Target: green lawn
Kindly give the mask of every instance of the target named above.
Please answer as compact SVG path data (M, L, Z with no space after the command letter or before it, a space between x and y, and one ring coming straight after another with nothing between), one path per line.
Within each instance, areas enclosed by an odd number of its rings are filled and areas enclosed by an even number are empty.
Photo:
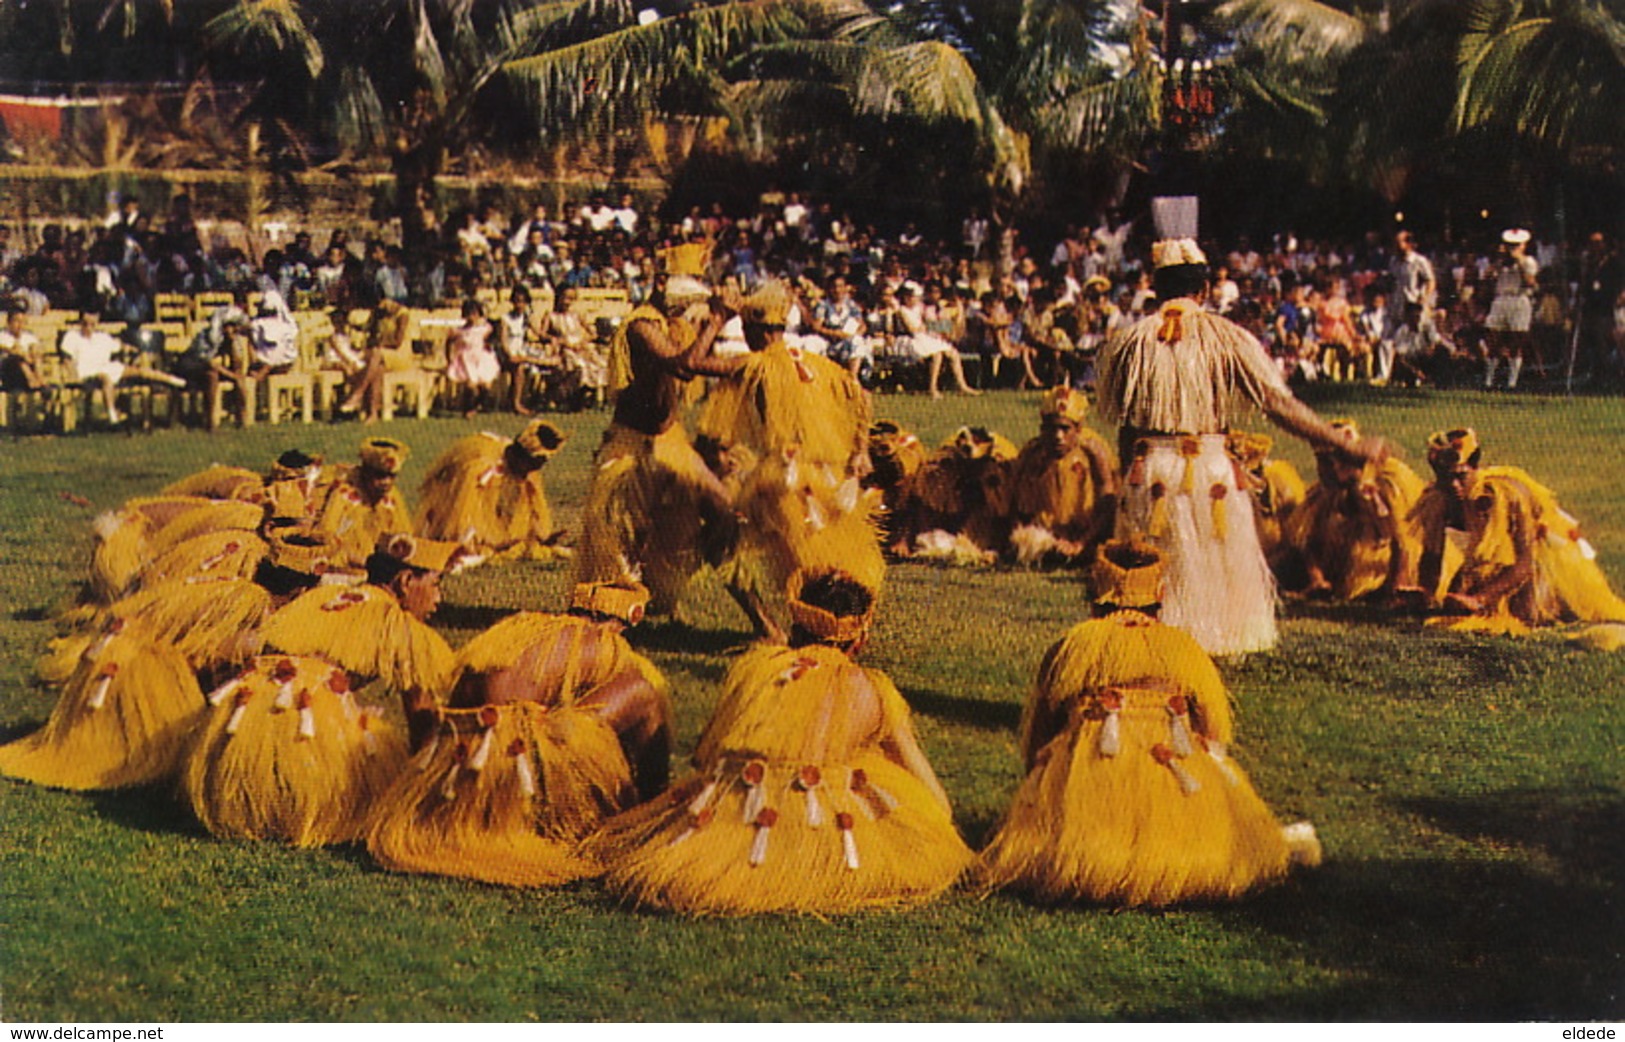
M210 839L164 790L75 795L0 781L0 1017L13 1021L312 1020L1063 1019L1261 1020L1616 1019L1623 1016L1621 886L1625 724L1612 696L1625 689L1625 656L1580 652L1555 639L1512 641L1427 631L1357 609L1288 608L1280 649L1224 668L1239 708L1238 754L1280 816L1313 818L1326 845L1326 866L1240 904L1157 913L1032 906L1016 898L953 896L925 910L836 918L690 921L617 909L592 885L532 893L378 871L357 848L308 852ZM49 713L51 696L30 686L29 667L87 561L93 513L215 461L259 468L288 446L348 459L365 433L400 437L415 448L404 477L411 492L440 448L479 424L440 420L356 425L11 440L0 457L0 738L25 734ZM919 730L971 844L980 844L1019 780L1014 728L1041 651L1088 610L1075 575L894 566L867 661L888 671L914 706ZM1545 480L1586 526L1608 572L1625 583L1625 495L1619 481L1625 402L1615 399L1335 390L1314 400L1326 416L1349 415L1401 445L1419 469L1425 434L1461 422L1479 427L1491 462L1517 462ZM696 740L745 624L714 583L703 582L679 620L633 633L674 683L682 757ZM566 569L507 565L451 578L440 623L456 644L509 610L561 606ZM1020 441L1036 427L1036 396L1004 392L972 399L881 398L877 408L935 441L962 423L985 423ZM604 413L562 417L572 437L546 474L562 523L574 524ZM1295 443L1283 451L1311 476L1310 455ZM488 425L511 433L519 424L506 415Z

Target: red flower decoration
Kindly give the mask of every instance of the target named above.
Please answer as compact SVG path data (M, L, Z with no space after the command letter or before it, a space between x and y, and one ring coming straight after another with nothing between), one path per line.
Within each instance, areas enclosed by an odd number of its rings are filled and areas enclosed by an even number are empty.
M759 761L752 761L746 765L742 771L742 778L748 785L755 786L761 784L765 777L765 765Z
M1150 752L1154 760L1159 764L1165 766L1171 763L1174 758L1174 754L1170 747L1160 743L1152 747Z
M765 828L772 828L776 823L778 819L778 812L772 808L763 808L756 817L755 822L758 827Z
M838 829L842 831L851 831L854 825L854 820L851 814L846 812L836 813L835 820Z

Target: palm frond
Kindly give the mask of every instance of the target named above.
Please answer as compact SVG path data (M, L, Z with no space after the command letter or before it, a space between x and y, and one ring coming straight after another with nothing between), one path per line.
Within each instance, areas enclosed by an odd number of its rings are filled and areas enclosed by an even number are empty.
M1025 124L1048 149L1081 152L1102 152L1120 155L1134 155L1160 124L1160 82L1154 77L1132 75L1103 80L1072 91L1065 96L1032 109Z
M1275 58L1300 63L1322 63L1335 60L1349 53L1365 39L1368 29L1359 18L1316 0L1228 0L1215 10L1213 18L1247 45Z
M364 69L358 66L348 65L339 70L339 88L336 95L333 113L335 134L347 150L375 149L386 140L388 130L387 115L375 85Z
M1564 148L1597 144L1616 151L1625 139L1625 24L1596 3L1560 2L1537 5L1477 1L1471 7L1458 52L1458 88L1453 120L1458 132L1495 123L1505 125L1517 133Z
M246 53L262 46L278 54L289 54L302 64L309 78L313 81L321 76L325 61L322 46L305 21L300 5L294 0L240 0L237 4L213 18L203 28L205 48Z
M751 0L698 9L643 25L634 25L504 64L501 74L517 94L531 105L544 124L562 125L597 107L643 108L665 86L696 69L719 67L752 45L785 39L805 27L791 5L771 0Z

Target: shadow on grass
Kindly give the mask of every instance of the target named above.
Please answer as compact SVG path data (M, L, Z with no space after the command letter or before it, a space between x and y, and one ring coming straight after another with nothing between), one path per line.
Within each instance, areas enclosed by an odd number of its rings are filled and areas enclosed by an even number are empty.
M736 630L707 630L697 629L682 621L668 619L657 623L645 623L628 631L628 638L638 650L667 653L723 657L733 657L747 649L753 642L749 634Z
M933 690L903 686L900 691L913 711L945 722L958 724L983 730L1012 733L1019 727L1022 707L1017 703L947 694Z
M487 629L516 612L514 608L485 605L453 604L443 604L435 613L432 620L433 627L480 632Z
M173 784L159 783L142 787L89 793L97 813L104 818L123 826L147 833L192 836L204 836L208 833L176 795Z
M1624 846L1619 794L1511 791L1474 797L1400 801L1402 806L1431 818L1438 827L1481 844L1470 858L1338 861L1334 850L1325 866L1218 914L1239 930L1265 930L1294 944L1309 962L1336 975L1342 983L1295 993L1289 998L1213 999L1185 996L1162 1012L1175 1019L1247 1020L1332 1019L1503 1021L1618 1018L1625 1014L1625 977L1620 968L1618 937L1625 924L1614 883ZM1552 857L1551 871L1499 854L1509 846L1539 847Z
M30 718L14 723L0 726L0 746L20 739L40 729L47 721L43 718Z

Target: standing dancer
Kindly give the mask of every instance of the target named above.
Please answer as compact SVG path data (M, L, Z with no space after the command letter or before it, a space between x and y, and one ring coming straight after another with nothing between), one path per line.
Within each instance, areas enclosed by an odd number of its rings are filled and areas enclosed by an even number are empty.
M1358 459L1380 460L1387 452L1380 438L1346 442L1329 424L1294 397L1262 345L1242 327L1205 310L1207 260L1192 239L1160 241L1153 250L1159 310L1108 341L1099 358L1099 409L1109 421L1120 423L1119 446L1125 478L1117 524L1118 537L1141 536L1155 545L1167 563L1167 583L1163 620L1192 634L1211 655L1237 654L1269 649L1277 642L1274 585L1258 539L1251 505L1226 448L1226 433L1246 403L1254 405L1285 430L1314 444L1335 447Z

